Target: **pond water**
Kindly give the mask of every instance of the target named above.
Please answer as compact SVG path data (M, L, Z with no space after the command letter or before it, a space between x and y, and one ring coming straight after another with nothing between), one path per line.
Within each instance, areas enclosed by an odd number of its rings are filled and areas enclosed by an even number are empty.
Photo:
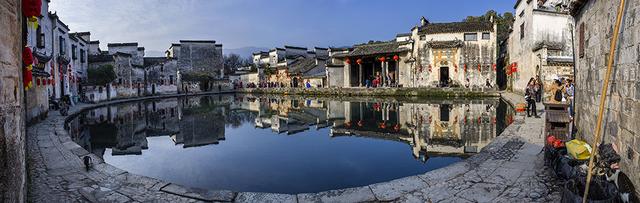
M504 130L512 119L512 109L503 101L496 98L477 100L407 100L364 98L321 98L229 94L223 95L174 98L127 103L87 110L68 123L73 140L92 153L103 158L106 162L129 172L191 187L249 192L303 193L362 186L420 174L461 161L479 151Z

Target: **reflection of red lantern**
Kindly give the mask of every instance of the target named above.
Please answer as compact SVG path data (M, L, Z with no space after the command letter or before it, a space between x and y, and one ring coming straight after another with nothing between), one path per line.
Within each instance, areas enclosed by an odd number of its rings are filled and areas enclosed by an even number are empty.
M386 129L386 122L383 122L379 124L379 128L382 129Z
M400 130L400 124L396 124L396 126L395 124L393 129L397 132Z
M478 120L478 124L482 123L481 122L481 117L479 115Z
M359 120L357 124L360 128L361 127L364 125L364 121L363 120Z
M362 64L362 59L357 59L356 63L359 65Z
M347 64L351 64L351 60L348 58L346 58L345 63Z
M398 61L399 60L399 56L398 55L394 55L393 58L394 61Z

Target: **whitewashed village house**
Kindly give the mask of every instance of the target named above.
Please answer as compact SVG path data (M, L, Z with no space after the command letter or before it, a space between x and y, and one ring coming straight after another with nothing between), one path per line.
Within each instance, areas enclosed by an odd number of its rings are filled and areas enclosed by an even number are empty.
M285 45L283 49L278 47L265 52L259 52L253 53L252 60L257 69L255 73L243 73L246 74L258 74L258 83L267 83L276 84L280 87L303 87L307 81L314 87L324 87L326 83L326 62L329 58L329 48L315 47L311 51L304 47L300 47ZM253 81L248 81L240 80L244 83ZM252 76L250 78L257 78Z
M224 68L222 44L218 44L213 40L180 40L180 43L173 43L166 52L167 58L177 60L177 76L178 92L183 93L217 90L228 89L228 80L224 80ZM195 79L183 80L182 78L189 75L192 76L194 75L206 78L205 80L193 80Z
M49 99L59 99L65 96L69 96L74 103L78 101L80 96L78 86L84 75L88 65L86 56L81 54L87 52L88 48L87 40L88 34L69 33L70 29L58 16L57 14L49 12L49 0L42 0L41 14L38 18L38 27L33 27L27 26L28 31L25 39L33 54L34 60L32 75L32 87L26 91L27 102L27 120L32 120L46 115L49 109Z
M423 17L419 25L415 26L410 33L400 34L394 40L381 42L372 42L356 45L351 48L331 49L331 63L327 72L331 87L339 87L338 81L330 78L342 79L343 83L341 87L355 87L364 86L367 80L372 81L379 76L381 85L405 87L461 87L475 89L495 88L496 78L496 69L495 64L497 45L497 26L495 22L471 22L431 23ZM339 74L340 65L342 65L342 74Z
M508 39L508 44L509 62L506 68L508 79L508 88L518 92L523 92L527 84L531 78L537 78L543 82L543 88L549 86L555 77L573 77L573 52L572 48L573 19L568 11L568 3L563 0L541 0L537 1L527 0L518 0L514 6L515 12L515 19L513 27Z

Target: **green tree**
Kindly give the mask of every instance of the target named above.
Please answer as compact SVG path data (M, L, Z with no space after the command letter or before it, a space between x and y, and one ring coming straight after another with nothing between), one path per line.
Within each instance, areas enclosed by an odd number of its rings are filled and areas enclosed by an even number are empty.
M108 84L115 80L117 77L113 66L109 64L105 65L103 65L96 68L90 68L87 73L88 75L88 79L87 84L92 85L103 86Z

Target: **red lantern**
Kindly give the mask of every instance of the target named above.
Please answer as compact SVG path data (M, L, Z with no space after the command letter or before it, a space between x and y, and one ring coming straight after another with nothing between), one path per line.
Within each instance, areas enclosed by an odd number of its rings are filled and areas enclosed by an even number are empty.
M394 61L398 61L399 60L399 56L398 55L394 55L393 58Z
M467 64L464 64L464 71L466 74L467 70Z
M497 70L496 65L497 64L492 64L493 71L496 71Z
M379 61L381 62L385 62L386 61L386 57L379 57Z
M458 72L458 68L457 64L454 64L454 72L458 73L456 72Z
M42 2L41 0L22 0L22 11L24 16L27 17L28 23L30 25L35 29L38 27L38 18L41 14Z
M25 66L32 65L34 61L34 60L31 49L28 47L24 47L23 52L22 59Z
M351 64L351 62L349 58L346 58L345 63L347 64Z
M41 80L42 79L38 78L36 80L36 85L39 86L41 85Z
M429 64L428 71L431 72L432 72L432 68L431 64Z
M481 72L482 70L481 69L481 65L480 64L476 65L478 66L478 71Z
M357 59L356 63L359 65L362 64L362 59Z
M31 49L28 47L24 47L23 52L22 58L24 66L23 77L23 85L25 89L26 90L27 90L33 86L33 78L32 71L33 57Z

